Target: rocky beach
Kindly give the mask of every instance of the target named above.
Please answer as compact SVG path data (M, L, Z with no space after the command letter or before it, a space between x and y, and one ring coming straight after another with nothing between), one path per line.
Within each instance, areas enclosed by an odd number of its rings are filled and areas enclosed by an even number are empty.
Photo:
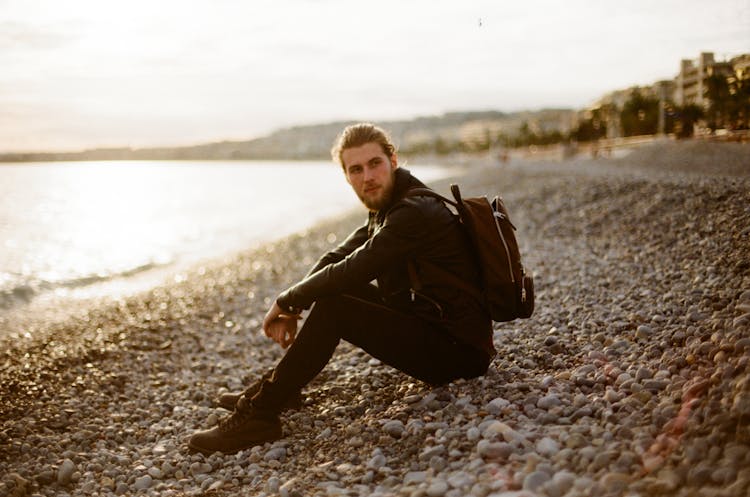
M513 160L503 165L478 162L458 181L465 196L502 194L516 226L525 263L534 273L538 307L532 319L494 325L497 355L485 377L432 389L342 343L330 364L304 391L304 408L283 415L284 439L229 456L189 454L185 442L195 430L210 426L226 413L212 405L217 394L245 386L276 363L284 352L262 334L259 323L273 298L364 219L364 212L355 212L284 239L193 270L173 282L130 298L88 303L55 312L0 317L5 333L0 339L0 496L129 495L180 496L395 496L412 497L715 496L738 497L750 494L750 144L691 141L646 145L619 159L574 158L566 161ZM448 180L432 184L439 192L448 192Z

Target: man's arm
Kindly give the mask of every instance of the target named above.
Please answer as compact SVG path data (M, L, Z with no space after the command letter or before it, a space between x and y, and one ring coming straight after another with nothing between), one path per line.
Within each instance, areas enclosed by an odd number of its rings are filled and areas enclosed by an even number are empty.
M297 329L297 322L300 318L301 309L288 308L284 311L275 300L264 318L262 327L266 335L285 349L295 340ZM366 224L353 232L338 246L321 257L311 269L306 278L327 266L343 259L364 243L368 237L368 222Z
M415 254L418 248L429 235L429 224L420 210L410 201L392 210L382 228L364 243L344 258L336 262L328 264L285 291L277 299L278 306L285 312L293 313L310 307L314 301L322 297L344 293L349 290L367 284L394 264L403 263Z
M337 247L323 255L309 271L305 277L308 277L328 265L342 260L368 240L368 223L367 223L353 232L340 244Z

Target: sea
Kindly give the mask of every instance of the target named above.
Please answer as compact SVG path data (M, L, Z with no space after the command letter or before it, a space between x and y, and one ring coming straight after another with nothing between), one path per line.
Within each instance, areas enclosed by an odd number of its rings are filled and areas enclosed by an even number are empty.
M39 300L117 296L140 290L157 282L156 276L219 258L306 229L325 219L340 215L358 207L364 209L347 183L340 168L329 161L89 161L85 162L15 163L0 165L0 313ZM454 170L435 165L410 165L409 169L423 181L431 181L451 174Z

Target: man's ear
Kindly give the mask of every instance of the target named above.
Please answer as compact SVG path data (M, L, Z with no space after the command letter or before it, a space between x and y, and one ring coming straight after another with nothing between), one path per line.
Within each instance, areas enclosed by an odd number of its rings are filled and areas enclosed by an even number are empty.
M398 159L397 154L395 151L390 158L391 165L391 169L394 170L398 168Z

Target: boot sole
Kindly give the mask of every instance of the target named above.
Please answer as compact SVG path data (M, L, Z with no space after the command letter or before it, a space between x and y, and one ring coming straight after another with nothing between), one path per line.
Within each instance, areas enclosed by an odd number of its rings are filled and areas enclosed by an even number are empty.
M289 402L282 406L282 411L291 410L299 410L304 406L304 402L302 398L300 398L293 401ZM224 403L216 399L213 403L214 408L221 408L231 412L234 411L236 404Z
M213 403L213 407L218 408L222 408L228 411L233 411L236 404L232 405L228 403L223 403L217 400L216 399Z
M244 446L235 448L228 451L214 449L210 449L193 444L190 440L188 443L188 448L190 453L200 453L204 455L209 456L215 453L219 453L227 455L231 455L244 450L260 445L278 440L282 437L282 432L280 428L277 436L270 437L254 441Z

